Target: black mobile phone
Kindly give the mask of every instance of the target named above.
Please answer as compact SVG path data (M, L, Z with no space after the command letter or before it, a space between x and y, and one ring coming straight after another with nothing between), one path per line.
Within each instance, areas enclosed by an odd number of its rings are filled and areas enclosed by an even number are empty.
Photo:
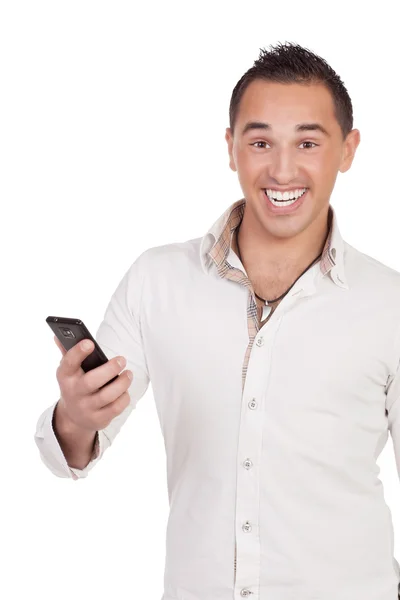
M85 358L81 364L83 371L87 372L108 362L108 359L97 342L86 327L82 320L78 319L53 316L47 316L46 321L62 345L67 351L84 339L90 339L94 344L94 350ZM99 389L111 383L119 377L119 374L111 379Z

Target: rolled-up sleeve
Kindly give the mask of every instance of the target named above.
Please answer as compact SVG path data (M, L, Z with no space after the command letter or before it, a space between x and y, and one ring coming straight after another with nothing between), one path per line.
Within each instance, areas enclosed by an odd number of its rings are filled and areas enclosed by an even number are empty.
M130 403L123 412L112 420L107 427L97 432L92 458L84 469L78 469L69 467L53 430L53 419L54 411L58 401L47 408L40 416L37 422L34 440L39 450L41 459L46 466L58 477L77 479L85 478L89 472L103 456L105 450L110 446L131 413L148 388L150 381L146 359L143 348L140 320L140 308L142 300L143 279L147 271L146 267L148 256L147 250L138 257L125 274L115 290L107 307L102 321L94 337L109 360L120 354L127 359L126 369L132 370L133 378L128 391L130 398Z

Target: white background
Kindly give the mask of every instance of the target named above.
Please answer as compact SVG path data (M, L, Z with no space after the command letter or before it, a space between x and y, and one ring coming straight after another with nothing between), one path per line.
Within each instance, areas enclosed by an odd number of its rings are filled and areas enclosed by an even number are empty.
M236 174L229 169L225 135L230 97L236 82L258 57L260 48L286 41L302 44L326 59L342 78L354 103L354 127L361 131L361 141L351 170L339 175L331 199L344 240L400 272L399 206L398 21L394 18L396 2L381 2L377 4L297 2L134 2L87 0L21 2L14 0L0 4L0 140L2 325L1 364L1 544L2 550L0 595L8 600L37 597L43 600L134 599L159 600L163 589L165 534L168 511L164 446L155 408L151 385L109 450L85 480L58 479L42 464L33 437L38 416L59 397L55 373L61 357L45 319L49 314L81 318L93 333L97 330L113 290L136 257L147 248L202 236L225 208L243 196ZM378 461L396 532L400 532L400 486L390 437ZM394 554L400 561L400 534L396 533Z

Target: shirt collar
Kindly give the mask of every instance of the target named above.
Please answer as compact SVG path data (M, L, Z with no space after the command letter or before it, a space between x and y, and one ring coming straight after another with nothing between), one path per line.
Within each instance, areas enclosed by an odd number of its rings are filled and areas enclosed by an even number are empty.
M246 200L243 198L230 205L218 219L214 223L203 237L200 246L200 258L203 271L207 274L210 267L213 263L218 267L226 259L231 250L233 233L240 223L243 217ZM320 269L323 277L329 272L332 280L340 287L349 289L344 270L344 241L339 230L336 213L333 207L329 204L329 211L330 227L324 247L320 262Z

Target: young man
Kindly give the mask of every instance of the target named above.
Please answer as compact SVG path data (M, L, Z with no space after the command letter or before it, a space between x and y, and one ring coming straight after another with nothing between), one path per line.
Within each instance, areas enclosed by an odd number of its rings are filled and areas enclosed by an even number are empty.
M52 430L56 402L40 416L35 438L45 463L58 477L84 478L99 460L151 383L167 451L169 510L164 600L228 600L249 597L256 600L395 600L399 595L400 567L393 555L393 535L390 511L385 502L376 461L391 432L400 475L400 273L355 249L342 239L330 197L338 174L350 169L361 136L353 127L352 105L344 84L324 60L298 45L290 44L265 51L234 88L230 108L230 127L225 130L231 169L237 171L244 198L231 204L202 238L147 249L130 267L112 297L96 338L110 360L123 353L133 374L127 405L107 418L108 426L94 427L84 447L79 427L78 389L89 391L99 415L122 391L96 391L119 367L88 383L81 371L72 396L62 384L73 363L77 369L84 355L80 349L60 369L60 422L63 433Z

